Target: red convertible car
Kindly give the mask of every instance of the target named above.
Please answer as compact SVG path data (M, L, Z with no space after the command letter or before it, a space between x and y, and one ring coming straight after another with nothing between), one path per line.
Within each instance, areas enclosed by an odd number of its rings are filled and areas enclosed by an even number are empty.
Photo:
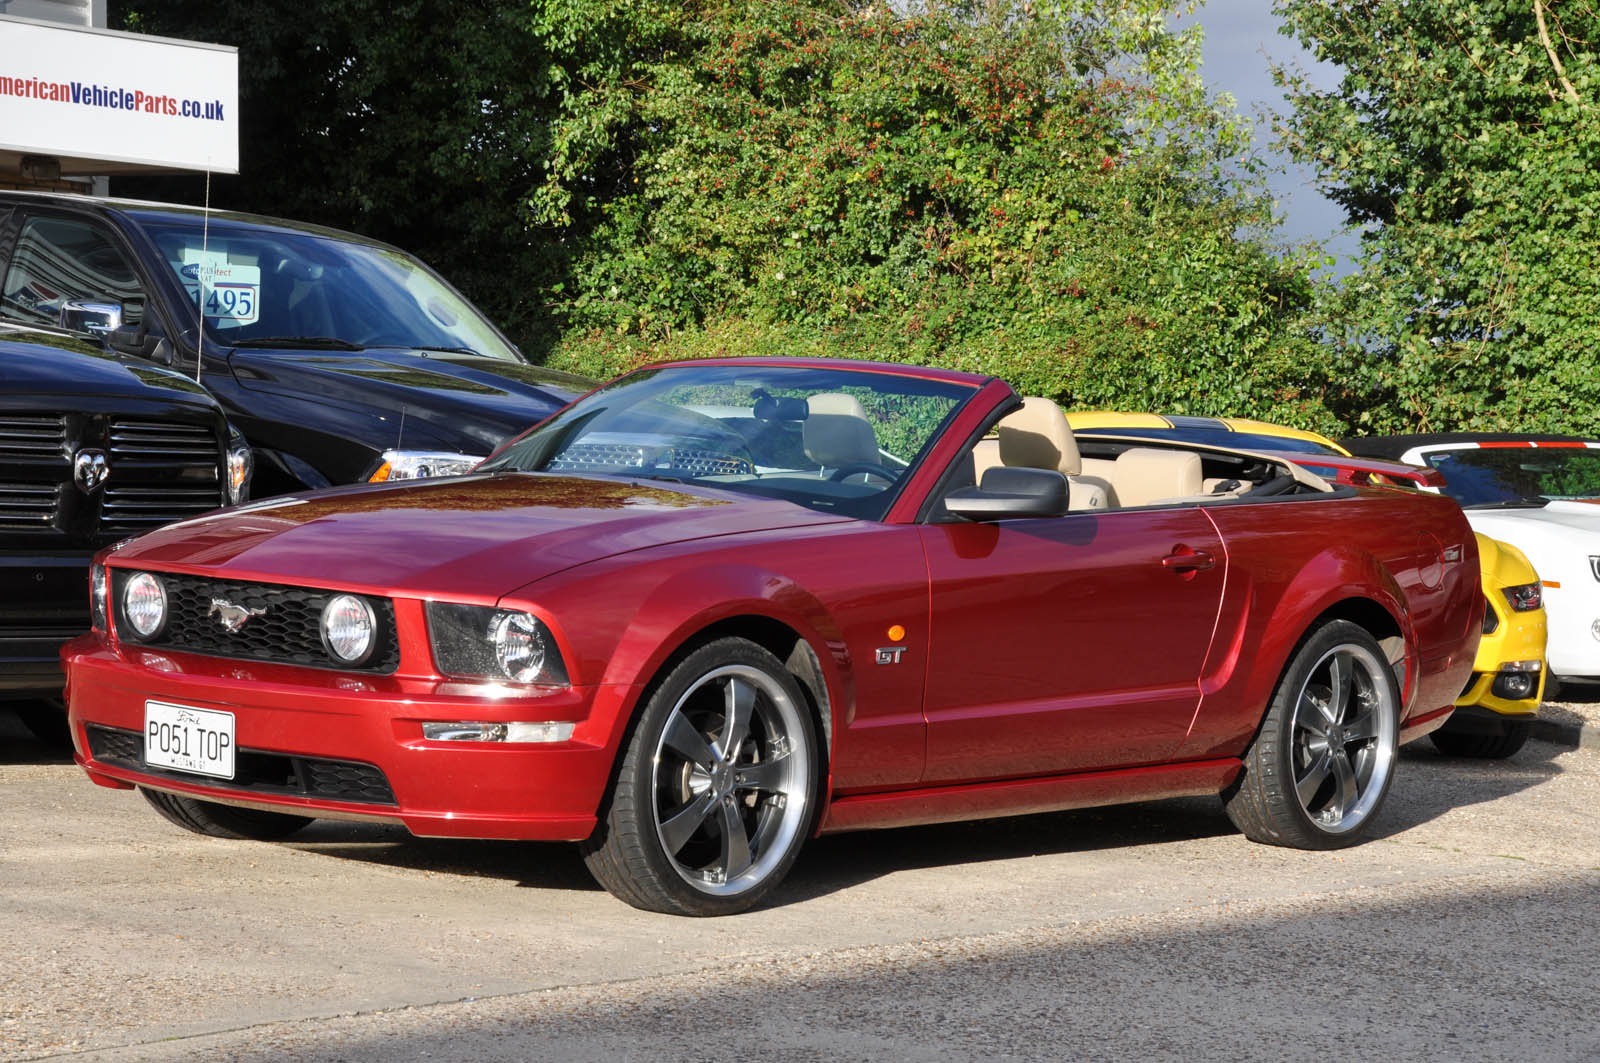
M79 762L97 784L138 789L163 816L193 832L278 839L319 818L400 822L417 835L579 841L595 877L622 900L645 909L696 915L741 911L770 894L814 833L984 817L1186 795L1220 794L1235 825L1258 841L1323 850L1353 843L1371 831L1404 743L1441 725L1471 670L1482 610L1475 539L1456 504L1435 494L1323 481L1279 455L1106 437L1078 448L1059 408L991 378L923 368L793 359L725 360L656 366L629 374L575 402L463 477L282 497L177 524L101 554L92 573L93 631L66 646L70 716ZM1350 458L1353 474L1385 464Z

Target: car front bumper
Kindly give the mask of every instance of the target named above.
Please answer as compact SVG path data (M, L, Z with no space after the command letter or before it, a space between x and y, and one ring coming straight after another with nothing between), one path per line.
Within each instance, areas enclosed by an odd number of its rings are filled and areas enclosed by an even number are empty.
M471 690L502 690L428 679L361 675L138 649L114 644L93 632L65 645L69 720L78 762L96 783L116 788L138 786L206 800L311 817L399 822L418 836L574 841L591 835L614 758L603 725L637 693L626 686L571 687L533 696L474 696ZM237 769L233 781L150 766L142 758L147 699L234 714ZM422 723L458 721L573 721L571 740L545 743L434 741L423 738Z

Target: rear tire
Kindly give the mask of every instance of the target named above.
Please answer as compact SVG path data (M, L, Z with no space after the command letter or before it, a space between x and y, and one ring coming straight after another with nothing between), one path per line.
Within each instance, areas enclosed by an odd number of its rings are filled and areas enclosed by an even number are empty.
M1251 840L1313 851L1346 847L1366 837L1389 789L1397 757L1399 691L1395 675L1378 643L1362 626L1336 619L1314 630L1301 644L1280 679L1257 736L1243 757L1244 773L1223 795L1229 819Z
M613 793L595 834L582 846L586 864L597 881L619 899L642 910L693 916L725 915L743 911L762 901L786 876L811 829L818 788L820 758L811 710L798 685L772 653L744 639L724 637L695 650L669 672L646 701L617 771Z
M1480 759L1502 759L1509 758L1521 749L1530 736L1532 729L1532 722L1525 720L1510 720L1505 723L1504 731L1500 734L1486 734L1455 732L1446 728L1432 732L1430 738L1438 751L1449 756Z
M289 814L242 808L141 788L140 792L153 808L169 822L192 832L212 837L249 840L272 841L288 837L311 823L313 819Z

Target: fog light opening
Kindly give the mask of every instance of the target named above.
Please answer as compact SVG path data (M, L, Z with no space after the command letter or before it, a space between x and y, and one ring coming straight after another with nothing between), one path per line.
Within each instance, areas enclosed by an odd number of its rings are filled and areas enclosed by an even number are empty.
M575 729L575 723L568 721L546 722L513 722L459 721L455 722L431 722L422 724L424 738L433 741L493 742L498 743L546 743L563 742L570 739Z

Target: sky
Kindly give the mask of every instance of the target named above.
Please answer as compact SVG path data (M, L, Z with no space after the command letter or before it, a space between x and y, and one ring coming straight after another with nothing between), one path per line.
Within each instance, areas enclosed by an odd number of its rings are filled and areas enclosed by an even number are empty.
M1270 111L1285 112L1288 104L1272 80L1269 61L1303 67L1321 87L1335 87L1340 73L1334 65L1317 63L1294 39L1279 34L1280 21L1273 13L1271 0L1210 0L1196 13L1205 33L1202 74L1212 90L1233 93L1240 111L1255 121L1257 144L1287 172L1270 177L1269 184L1283 216L1281 235L1289 243L1311 238L1325 240L1330 251L1347 258L1356 250L1356 238L1343 233L1343 211L1316 191L1313 172L1269 151L1272 141Z

